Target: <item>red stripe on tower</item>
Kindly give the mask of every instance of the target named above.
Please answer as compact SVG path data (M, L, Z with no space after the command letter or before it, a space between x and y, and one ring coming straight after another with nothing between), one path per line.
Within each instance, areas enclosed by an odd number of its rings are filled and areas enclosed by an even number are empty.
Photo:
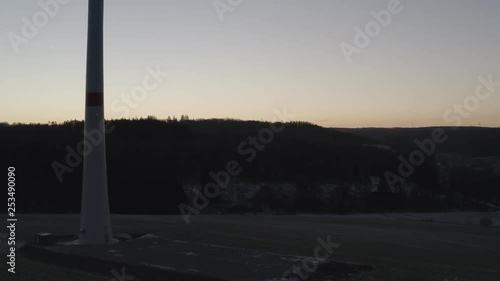
M95 106L103 106L103 93L98 93L92 92L86 94L86 107Z

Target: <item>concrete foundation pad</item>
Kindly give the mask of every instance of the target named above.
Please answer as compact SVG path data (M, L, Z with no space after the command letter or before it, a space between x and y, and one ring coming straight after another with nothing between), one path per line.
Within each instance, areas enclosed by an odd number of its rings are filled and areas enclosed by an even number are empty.
M308 280L372 280L370 279L352 279L356 276L364 275L375 269L369 266L355 265L349 265L331 261L318 261L311 257L278 254L225 246L190 242L178 240L172 240L149 234L138 238L126 240L112 244L96 246L79 245L70 241L61 241L55 246L45 247L31 246L24 249L24 254L31 258L42 259L51 259L51 262L58 263L84 270L104 273L108 272L111 280L116 274L126 274L142 281L149 280L230 280L247 281L280 280L285 272L292 269L294 265L301 266L305 260L313 261L318 266L316 270L310 272L302 270L308 276Z

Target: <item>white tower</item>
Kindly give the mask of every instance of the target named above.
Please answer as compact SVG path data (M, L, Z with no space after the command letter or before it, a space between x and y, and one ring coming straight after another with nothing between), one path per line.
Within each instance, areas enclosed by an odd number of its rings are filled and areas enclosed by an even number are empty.
M80 230L79 240L80 244L103 244L110 243L112 239L112 233L109 208L107 183L106 160L104 115L103 100L103 92L104 88L103 81L103 30L104 0L89 0L88 42L87 49L86 101L85 114L85 127L84 140L85 144L83 168L83 183L81 213Z

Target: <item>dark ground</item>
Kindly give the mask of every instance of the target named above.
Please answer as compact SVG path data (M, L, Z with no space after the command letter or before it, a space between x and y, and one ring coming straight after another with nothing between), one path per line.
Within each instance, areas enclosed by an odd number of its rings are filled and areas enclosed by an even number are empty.
M127 247L123 242L100 250L114 260L145 262L169 269L169 263L178 269L180 261L168 261L168 257L172 258L173 247L184 247L186 261L193 259L183 266L196 271L206 262L213 262L223 268L239 262L232 255L223 253L207 257L199 254L207 248L234 248L247 253L264 253L276 257L287 256L310 257L318 245L317 238L331 235L332 241L342 245L330 257L344 268L346 262L373 266L376 270L364 278L353 276L352 280L402 280L406 281L435 280L476 280L489 281L500 280L500 228L413 220L389 219L373 216L235 216L195 216L190 225L186 225L180 216L142 216L114 215L113 219L114 233L150 233L154 235L150 239L134 240ZM96 274L58 266L45 264L43 260L34 261L19 256L17 262L17 274L13 280L78 280L111 280L113 266ZM38 232L50 232L60 234L74 234L78 227L78 215L19 215L17 240L33 240L33 235ZM224 269L209 267L203 271L212 271L221 276ZM2 263L1 280L8 280L6 274L6 264ZM150 246L151 250L133 250L140 245ZM337 265L331 263L318 270L322 272ZM227 268L233 278L238 271ZM250 280L245 276L238 276L237 280ZM283 259L282 265L287 268L287 260ZM333 280L311 278L308 280ZM5 240L1 239L4 248ZM224 262L225 255L229 259Z

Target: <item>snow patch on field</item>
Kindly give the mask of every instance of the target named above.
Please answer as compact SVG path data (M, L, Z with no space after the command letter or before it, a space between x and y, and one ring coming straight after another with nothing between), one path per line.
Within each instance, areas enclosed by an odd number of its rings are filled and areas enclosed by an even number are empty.
M158 265L154 264L144 263L141 262L140 264L150 267L163 269L165 270L176 271L176 268L165 266Z
M144 235L138 238L141 239L155 239L159 238L159 237L153 234L148 234Z
M128 239L126 240L132 239L132 236L131 235L127 233L123 233L123 234L116 235L116 238L123 239Z
M185 255L188 256L198 256L199 254L192 252L182 252L184 253L180 253Z
M63 241L56 244L58 244L64 246L74 246L79 245L79 239L75 239L77 240L69 241Z

